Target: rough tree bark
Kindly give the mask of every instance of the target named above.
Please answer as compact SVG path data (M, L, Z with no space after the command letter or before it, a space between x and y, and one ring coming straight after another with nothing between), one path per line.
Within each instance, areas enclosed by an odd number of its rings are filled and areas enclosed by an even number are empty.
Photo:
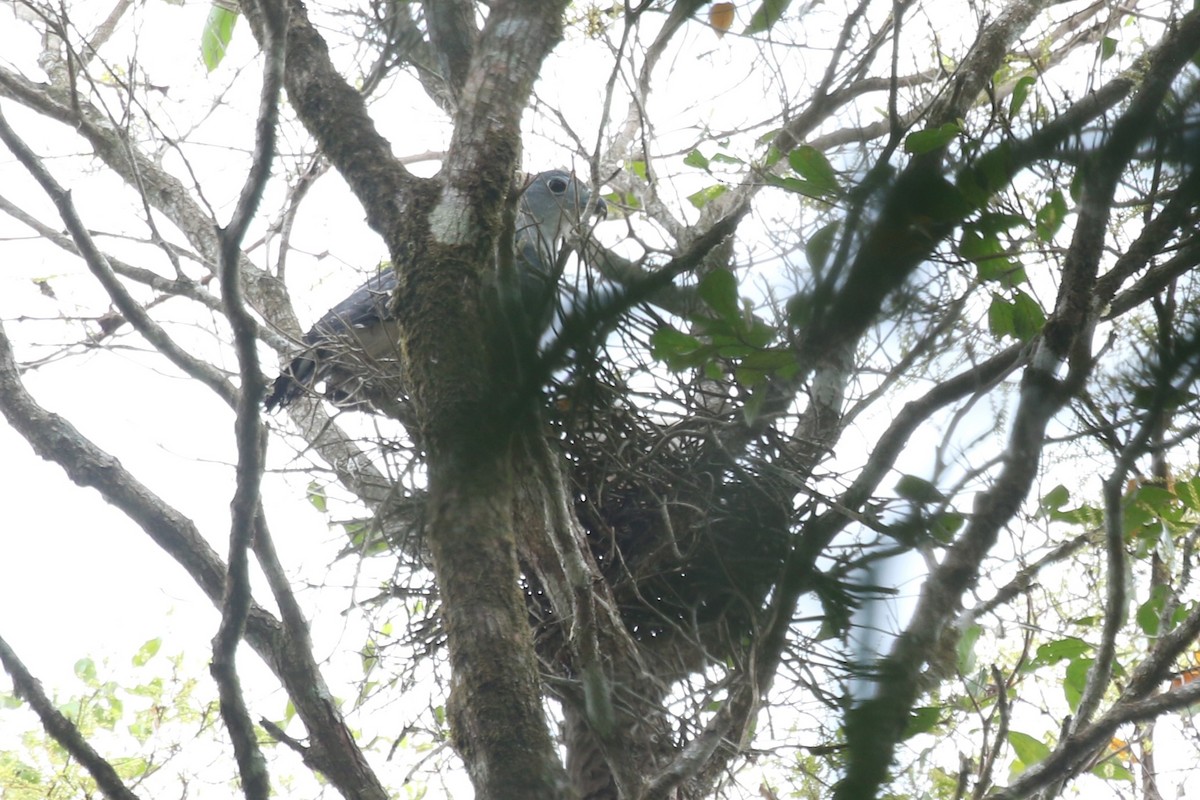
M441 46L454 107L454 133L437 183L409 176L374 132L360 97L333 72L322 44L299 3L292 3L288 61L304 67L288 71L287 91L301 118L362 201L371 224L384 237L401 282L396 294L402 329L400 345L421 438L428 452L428 536L441 595L453 677L449 711L455 742L481 798L561 798L567 783L548 728L520 581L512 510L515 494L508 454L515 431L514 387L500 366L512 362L496 345L508 340L488 299L505 201L518 187L513 177L519 165L521 116L544 57L561 38L564 3L492 3L485 26L475 34L471 3L453 2L429 18L435 46ZM258 8L246 5L257 36L263 32Z

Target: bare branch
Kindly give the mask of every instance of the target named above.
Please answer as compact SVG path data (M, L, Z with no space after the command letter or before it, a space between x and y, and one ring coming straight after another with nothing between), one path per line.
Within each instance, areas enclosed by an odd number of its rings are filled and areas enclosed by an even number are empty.
M40 407L23 387L9 341L0 324L0 411L41 457L60 465L77 485L96 488L108 502L121 510L186 570L214 605L220 608L227 571L224 564L196 529L194 524L135 479L114 457L95 446L64 419ZM282 681L314 741L313 758L325 774L349 800L382 800L387 796L354 742L310 651L297 651L298 641L284 634L279 624L267 611L254 603L247 619L246 638Z
M69 192L62 187L45 168L40 160L9 126L4 116L0 112L0 138L44 189L57 208L85 262L125 317L141 334L173 363L186 373L199 379L227 402L233 403L236 392L223 374L208 364L195 358L179 347L130 295L114 274L111 267L92 239L86 227L78 216Z
M436 0L423 3L429 35L429 45L435 56L439 70L455 101L459 100L467 79L471 60L475 50L475 43L478 33L475 28L475 10L472 3L465 0Z
M405 206L406 189L415 181L392 154L391 146L378 132L367 111L364 97L347 83L333 66L327 44L311 23L304 5L296 0L287 2L286 62L288 66L284 78L291 104L308 131L317 141L325 155L348 183L364 207L371 227L384 236L394 222L399 209ZM264 42L266 23L257 4L248 4L243 9L258 41Z
M1057 782L1064 771L1069 771L1111 740L1118 727L1124 724L1151 720L1169 712L1183 709L1200 701L1200 682L1194 682L1184 687L1143 699L1119 701L1103 716L1062 742L1049 756L1031 767L1006 787L987 795L989 800L1016 800L1030 796L1034 793Z
M283 82L286 47L287 7L284 0L264 0L259 8L263 20L265 61L253 161L229 225L219 230L221 287L225 310L231 325L242 379L234 430L238 454L235 491L231 506L231 535L221 623L214 638L211 672L219 688L222 715L232 740L245 795L250 800L265 800L270 794L270 778L243 695L234 659L252 603L249 576L249 549L255 536L266 443L265 431L259 424L265 381L259 364L255 326L244 304L239 266L242 241L259 204L274 159L279 100Z
M1143 130L1175 73L1200 45L1200 14L1193 12L1150 58L1148 76L1132 104L1114 127L1113 135L1105 148L1107 161L1088 176L1088 192L1064 264L1058 305L1033 353L1025 373L1004 464L992 487L977 497L974 516L925 583L910 623L877 669L878 694L851 711L846 725L852 753L850 768L838 789L838 798L854 798L873 792L883 780L896 743L924 679L919 668L945 650L941 642L946 620L961 601L962 593L976 581L980 564L996 540L1000 528L1015 514L1032 484L1041 455L1046 424L1091 371L1090 334L1098 309L1091 303L1103 239L1118 171L1127 162ZM1070 358L1070 372L1062 383L1054 376L1062 362Z
M109 800L138 800L138 796L126 786L111 764L90 746L78 728L58 710L42 688L41 684L28 670L4 639L0 636L0 662L11 677L16 695L29 703L40 719L44 728L74 759L78 760L95 780L99 788Z

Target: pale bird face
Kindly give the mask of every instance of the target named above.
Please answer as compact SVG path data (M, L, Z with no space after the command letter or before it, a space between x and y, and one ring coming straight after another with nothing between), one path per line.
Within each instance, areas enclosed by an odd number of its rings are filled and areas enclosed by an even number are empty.
M592 202L590 189L570 173L560 170L554 170L537 174L522 195L517 235L521 239L534 239L539 247L554 251L573 230L586 226L592 215L607 216L607 207L602 198Z

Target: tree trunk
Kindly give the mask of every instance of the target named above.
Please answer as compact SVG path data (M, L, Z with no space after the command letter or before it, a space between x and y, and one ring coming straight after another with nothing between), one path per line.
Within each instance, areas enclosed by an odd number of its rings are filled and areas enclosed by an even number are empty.
M525 603L521 594L515 541L511 524L512 483L503 459L491 458L431 481L431 545L448 639L453 680L448 708L455 744L470 772L478 796L489 800L564 797L565 779L547 727Z

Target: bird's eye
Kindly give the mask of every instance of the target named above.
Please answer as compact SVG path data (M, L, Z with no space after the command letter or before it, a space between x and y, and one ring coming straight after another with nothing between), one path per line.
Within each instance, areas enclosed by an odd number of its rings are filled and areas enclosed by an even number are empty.
M551 192L557 195L564 194L568 187L567 181L562 178L556 177L547 180L547 185Z

